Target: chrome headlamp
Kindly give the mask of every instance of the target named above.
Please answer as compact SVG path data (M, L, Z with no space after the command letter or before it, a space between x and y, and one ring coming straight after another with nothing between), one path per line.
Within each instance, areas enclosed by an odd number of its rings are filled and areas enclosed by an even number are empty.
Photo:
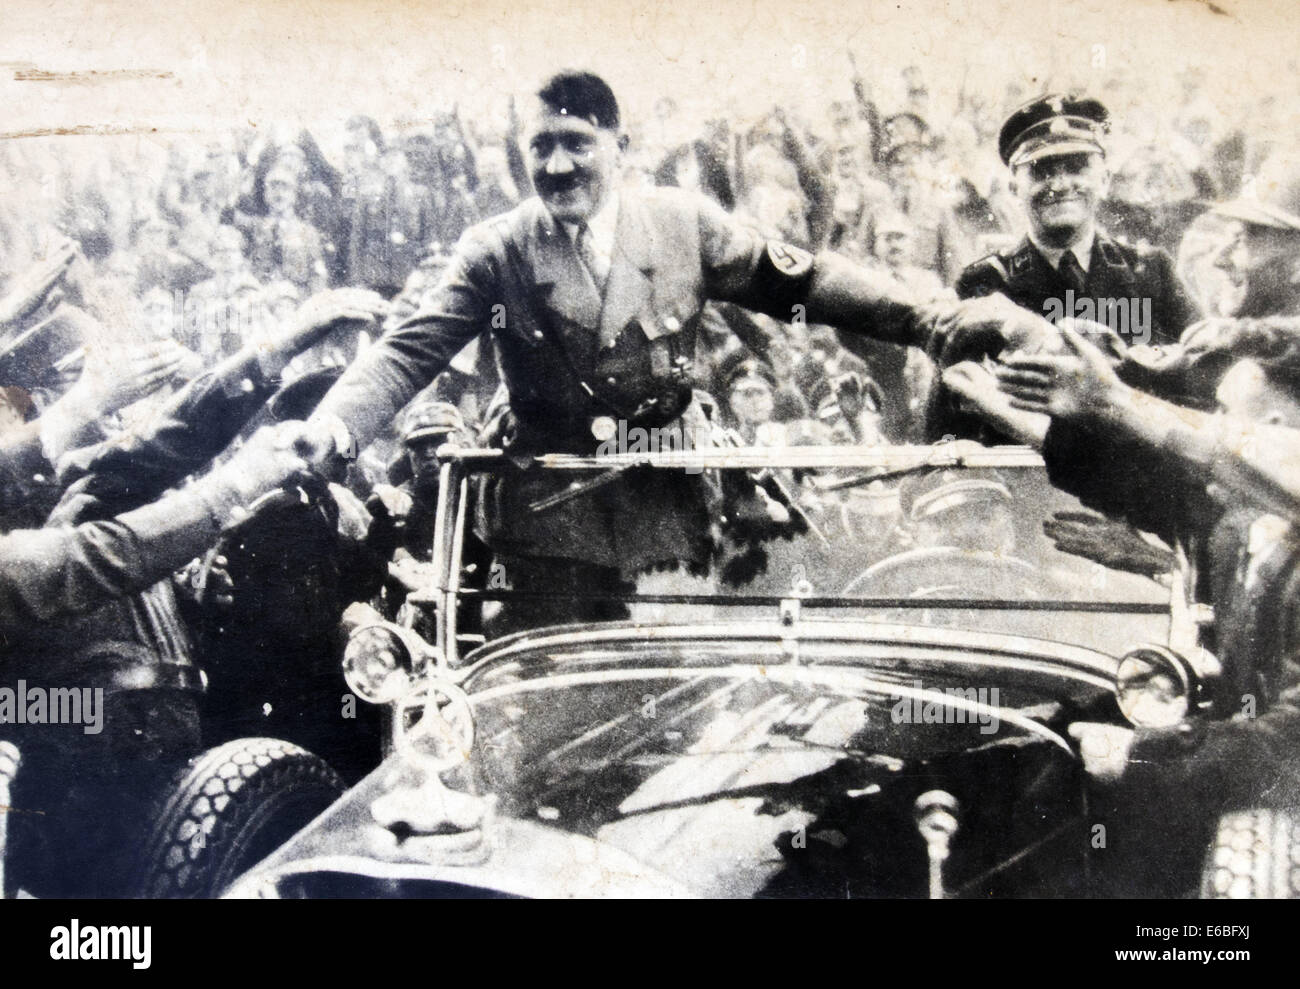
M345 649L342 667L347 686L361 698L371 703L386 704L397 700L410 689L414 676L414 661L410 647L396 627L386 624L370 624L356 628L350 635Z

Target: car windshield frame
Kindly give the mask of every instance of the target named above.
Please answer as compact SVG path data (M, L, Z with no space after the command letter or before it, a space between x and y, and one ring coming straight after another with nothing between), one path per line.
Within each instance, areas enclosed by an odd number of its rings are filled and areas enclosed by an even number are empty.
M431 585L407 598L412 603L433 609L435 665L445 671L465 667L466 657L480 652L490 642L473 643L466 649L457 628L458 605L464 601L569 600L573 595L463 586L462 573L472 478L480 474L534 470L564 472L598 483L635 467L698 473L708 470L774 471L779 470L827 471L819 490L838 491L879 481L895 481L934 470L1045 469L1043 457L1029 446L987 446L971 441L952 441L929 445L731 447L581 455L557 453L518 457L501 450L447 444L439 448L440 473L433 542ZM593 591L582 595L583 599L663 605L724 605L730 607L825 609L1014 611L1170 617L1177 607L1172 595L1163 601L987 598L919 598L894 596L802 593L796 589L786 593L625 593Z

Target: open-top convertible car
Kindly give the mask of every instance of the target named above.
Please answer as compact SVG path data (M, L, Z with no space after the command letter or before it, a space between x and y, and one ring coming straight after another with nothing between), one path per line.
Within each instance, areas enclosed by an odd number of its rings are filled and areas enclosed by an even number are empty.
M1195 647L1194 612L1183 607L1178 580L1158 582L1062 552L1043 533L1044 520L1079 506L1049 486L1041 460L1030 450L951 443L934 447L730 449L585 458L555 455L520 464L492 451L445 450L429 587L408 599L403 620L356 622L343 664L353 690L390 710L391 741L385 761L303 830L229 887L228 895L257 897L606 896L1086 896L1095 892L1097 866L1085 775L1066 725L1081 720L1165 726L1196 715L1201 681L1214 673L1212 659ZM616 474L676 469L742 478L719 517L735 519L747 493L770 524L759 539L718 538L720 551L709 577L662 571L641 577L633 596L590 587L590 597L623 598L628 620L542 627L492 638L491 608L522 596L503 579L464 576L477 478L506 470L567 471L574 478L566 497L580 498Z

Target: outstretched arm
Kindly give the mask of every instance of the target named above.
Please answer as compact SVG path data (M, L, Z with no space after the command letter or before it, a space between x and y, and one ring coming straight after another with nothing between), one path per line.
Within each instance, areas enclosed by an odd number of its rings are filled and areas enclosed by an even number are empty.
M367 446L411 399L447 367L458 352L489 325L493 305L500 303L501 293L494 291L494 264L488 248L477 233L468 232L457 246L456 255L434 294L422 308L362 353L323 399L310 420L312 440L308 458L318 464L337 454L351 455Z
M1289 518L1300 517L1300 431L1280 426L1266 425L1230 415L1216 415L1180 407L1123 384L1107 356L1074 329L1067 319L1059 327L1068 348L1067 353L1011 356L998 374L1001 389L1007 393L1014 408L1041 413L1095 432L1111 432L1167 454L1186 469L1223 489L1231 499L1246 500L1262 509Z
M907 301L889 277L826 250L815 255L789 245L767 239L736 221L715 204L706 202L699 207L700 243L708 297L733 303L786 322L798 317L809 323L822 323L887 342L922 347L944 367L980 353L996 353L1007 347L1033 350L1057 338L1053 325L999 295L957 303L917 305Z
M78 482L71 490L79 496L91 493L103 499L108 514L115 514L149 501L203 467L235 438L274 392L282 370L295 355L323 339L343 324L368 324L386 309L386 304L377 294L361 289L339 289L321 293L307 300L290 319L266 338L250 341L245 347L187 385L173 396L144 429L115 436L100 444L75 452L61 468L60 480L66 483Z
M149 586L208 548L238 509L247 506L261 494L300 477L307 465L292 449L297 437L291 430L265 431L254 437L229 463L192 485L156 502L109 520L76 526L21 530L0 536L0 634L6 635L57 615L85 611Z

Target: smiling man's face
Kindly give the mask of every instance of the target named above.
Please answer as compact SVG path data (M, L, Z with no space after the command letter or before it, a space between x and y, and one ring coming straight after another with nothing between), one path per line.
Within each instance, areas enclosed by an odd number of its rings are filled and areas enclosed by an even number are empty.
M540 100L535 99L524 135L528 166L536 192L549 212L560 222L577 223L587 220L597 212L616 187L625 139L615 130L596 126L592 121L560 112Z
M1216 303L1220 315L1241 317L1293 314L1300 298L1300 265L1296 260L1300 236L1293 232L1276 230L1233 220L1222 227L1213 252L1214 266L1227 284Z
M1093 153L1074 153L1047 157L1018 166L1012 176L1011 189L1024 205L1031 227L1037 239L1050 247L1065 247L1074 242L1094 219L1099 205L1107 191L1109 176L1101 155Z

